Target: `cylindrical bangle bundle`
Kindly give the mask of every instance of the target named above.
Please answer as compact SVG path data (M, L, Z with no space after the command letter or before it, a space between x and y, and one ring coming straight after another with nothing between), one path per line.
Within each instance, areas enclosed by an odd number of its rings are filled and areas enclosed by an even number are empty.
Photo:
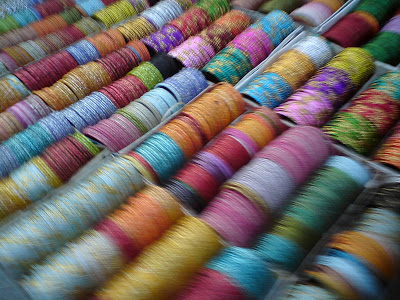
M42 20L36 21L24 27L12 30L0 36L0 44L1 48L8 47L18 44L25 41L49 34L56 31L60 30L77 21L83 17L76 8L70 8L61 13L50 16Z
M158 30L160 29L169 22L177 17L183 13L186 8L181 5L178 1L172 0L165 0L160 2L156 5L152 7L141 13L141 16L148 20Z
M117 110L111 117L83 130L84 134L99 141L110 149L115 152L120 150L133 142L150 130L160 124L163 119L175 112L184 105L193 99L205 89L208 85L206 80L200 72L194 69L186 69L167 79L148 92L134 99L135 101L121 109Z
M5 178L0 181L0 188L2 195L0 206L0 220L17 210L22 209L31 203L40 200L49 192L66 182L85 164L99 152L99 149L88 139L83 135L79 133L75 133L49 147L40 155L35 157L10 174L9 177Z
M169 26L170 25L178 29L183 35L185 40L192 36L196 35L205 28L211 24L211 19L208 13L205 9L199 7L197 3L194 6L190 8L179 17L169 22Z
M70 7L75 5L75 1L71 0L63 1L65 0L53 0L51 1L46 1L42 3L38 4L34 6L34 9L36 9L42 18L58 13L62 12L65 8Z
M322 24L326 20L334 13L344 4L344 0L314 0L296 9L290 14L292 18L296 21L300 22L312 27L316 27Z
M19 166L30 160L33 157L43 152L45 148L74 132L73 128L65 117L60 112L54 112L43 118L23 131L11 137L0 145L0 153L2 157L0 160L0 177L4 177Z
M116 28L118 29L127 41L144 38L162 27L169 22L176 18L184 12L192 3L188 0L177 1L175 0L166 0L156 4L156 5L147 9L134 19Z
M0 20L0 35L6 32L17 28L24 27L31 23L36 21L52 15L61 13L65 8L73 6L75 4L74 1L69 1L51 0L53 1L48 1L23 9L18 10L10 15L8 15Z
M144 62L130 72L131 75L126 76L99 90L99 92L95 92L62 111L65 116L73 126L79 130L95 125L100 121L109 118L117 109L127 105L134 100L136 100L150 89L154 88L155 85L163 80L163 75L166 78L179 71L180 66L176 64L173 58L164 54L153 58L148 62ZM84 133L92 132L96 132L90 136L94 136L98 137L100 133L108 140L108 134L104 135L103 131L99 132L92 128L88 128ZM160 60L167 66L168 73L161 66L157 65ZM95 99L102 99L103 105L100 101ZM122 143L120 140L117 144ZM114 141L114 137L110 138Z
M170 50L174 48L184 42L184 37L182 33L178 29L173 26L169 25L164 25L160 30L141 40L146 46L154 52L163 52L167 53Z
M373 55L375 59L389 64L396 65L400 63L400 16L398 15L389 20L389 21L382 29L375 38L362 47Z
M203 0L194 6L177 18L172 21L167 25L163 26L160 30L141 40L147 45L147 46L155 52L167 52L180 45L189 37L198 33L207 27L211 23L212 19L210 15L212 12L205 10L210 8L208 6L200 4L204 2L214 3L216 0ZM220 6L220 7L214 17L219 17L226 12L226 8L225 1L220 1L215 4Z
M292 191L326 160L331 150L326 136L318 129L311 127L297 127L286 131L257 153L250 163L241 169L223 185L219 194L215 197L201 214L201 218L213 227L225 240L234 245L243 246L249 246L254 240L266 227L271 225L271 220L282 210ZM311 144L319 147L310 147Z
M234 299L243 300L249 297L256 299L262 299L272 286L276 278L271 266L292 270L297 267L306 252L302 249L304 240L313 243L322 228L326 228L348 201L354 198L369 177L368 171L363 166L348 158L340 157L331 157L323 168L318 171L307 185L303 187L293 199L295 199L285 212L283 217L273 229L272 233L264 235L261 240L256 246L256 250L233 247L227 248L219 255L211 260L197 275L186 289L177 298L181 300L199 299L200 295L206 295L211 299ZM357 173L347 165L356 166ZM308 224L313 220L322 224ZM342 194L336 192L338 185ZM323 218L314 219L322 214ZM315 229L318 233L313 233L311 229Z
M216 21L218 18L226 13L230 10L230 6L229 1L225 0L213 0L209 1L199 1L198 5L197 6L207 11L210 17L212 22Z
M400 162L399 158L400 152L400 127L399 122L394 128L390 136L387 138L374 155L373 158L375 161L389 165L396 168L400 169Z
M184 165L185 160L189 159L209 141L213 138L241 114L244 112L244 101L233 87L229 85L223 84L215 87L207 93L202 95L195 101L184 107L180 114L165 125L156 133L128 154L137 166L144 177L153 182L165 182ZM174 126L179 130L191 134L178 138ZM224 117L221 119L221 112L226 112ZM192 142L195 147L188 148ZM223 93L224 97L217 97Z
M104 219L92 229L88 230L75 242L68 245L46 259L44 263L32 266L32 272L22 280L21 284L30 296L34 298L51 297L58 297L73 298L77 293L88 292L97 287L141 252L144 248L157 240L183 214L177 200L163 188L154 186L148 186L141 190L133 197L129 197L125 204Z
M61 78L64 74L77 67L79 65L71 54L64 50L57 53L53 55L47 57L37 62L33 63L14 72L14 75L20 79L30 90L39 90L44 87L51 85ZM0 83L2 80L0 78Z
M143 180L130 161L122 157L112 157L98 165L95 170L77 183L69 184L62 193L52 195L45 201L33 206L22 214L14 218L13 222L3 226L0 235L2 240L6 241L0 245L0 265L10 270L10 274L16 278L25 273L30 265L36 263L47 255L61 247L67 242L79 236L117 208L130 196L134 195L138 191L143 188L144 184Z
M126 41L136 40L137 39L141 39L146 36L156 31L157 29L152 23L145 18L141 16L139 16L130 21L116 28L118 29L124 37Z
M177 223L173 226L157 241L144 250L137 258L134 262L125 267L122 272L116 275L103 286L95 295L97 299L130 299L134 298L141 299L172 299L194 274L201 267L211 258L219 252L223 246L220 240L214 230L202 221L194 217L186 216L179 219ZM149 278L148 274L153 274Z
M199 270L187 286L176 298L180 300L189 300L201 299L204 297L217 300L228 299L240 300L253 299L262 299L275 283L277 276L262 259L255 250L237 247L227 247L221 251L218 255L208 262L206 266Z
M0 80L0 111L3 111L17 102L21 100L25 97L29 95L29 90L25 86L19 79L19 78L13 75L9 74L4 77Z
M290 286L286 299L298 299L296 292L307 289L315 292L311 295L307 293L302 299L312 299L319 298L328 292L335 299L373 299L384 293L384 286L394 278L396 271L396 262L399 258L397 247L400 234L399 218L400 220L398 200L391 202L395 197L399 197L399 184L390 184L367 193L365 197L372 197L371 205L354 224L353 228L337 233L330 238L322 254L318 255L312 264L308 266L305 274L309 280ZM314 288L317 283L319 289Z
M93 15L93 18L101 22L108 28L115 24L120 22L126 19L138 14L148 8L149 8L149 4L147 0L132 1L126 0L119 0L113 4L99 11Z
M42 17L39 13L35 8L28 8L26 9L17 11L11 15L8 15L3 18L0 19L0 34L3 34L11 30L26 26L31 23L38 20L42 19ZM57 13L62 12L60 11L58 12L54 12Z
M294 10L305 4L308 1L300 0L267 0L269 1L265 1L259 8L258 11L262 12L263 13L268 13L274 10L280 10L284 11L289 14ZM243 0L234 0L233 4L234 3L238 1L245 1Z
M109 85L114 81L124 76L133 68L139 65L141 61L150 59L150 55L143 43L139 41L132 41L123 48L110 53L105 57L78 67L67 73L61 79L51 86L38 91L33 92L44 100L48 106L55 110L60 110L65 108L93 92L97 91L103 87Z
M341 46L344 47L360 46L370 40L378 32L380 27L389 19L392 14L400 5L398 1L394 0L385 0L377 2L373 0L364 0L353 10L355 11L345 16L340 20L330 29L326 32L323 36ZM347 29L352 28L352 31Z
M217 53L236 36L251 24L251 19L245 14L237 10L232 10L221 17L199 34L190 38L182 44L169 52L170 55L177 58L185 66L200 69L206 65L214 56Z
M326 138L320 130L310 127L299 127L288 130L258 153L250 163L235 174L232 179L228 180L218 195L199 217L212 227L226 240L231 244L248 247L265 228L268 218L279 212L283 203L299 182L287 166L295 169L296 165L303 172L303 178L308 176L315 169L329 156L330 147ZM276 276L256 250L233 247L229 247L215 257L202 269L197 274L177 298L181 299L198 299L200 294L207 295L212 299L262 299L275 282ZM308 138L318 140L318 145L324 145L324 150L313 149L298 133ZM279 155L287 164L286 169L278 161ZM300 154L306 148L312 152ZM286 149L290 149L291 155L287 156ZM297 147L303 142L303 150ZM307 171L302 168L308 163ZM291 161L286 161L289 156ZM318 157L313 154L319 153ZM275 159L271 155L275 154Z
M303 86L297 90L285 102L275 109L277 113L289 119L299 125L307 125L320 127L326 124L338 109L346 103L354 94L368 79L373 73L375 68L373 57L366 51L360 48L354 48L350 47L343 50L330 61L326 66L322 68Z
M105 5L101 0L75 0L76 7L81 11L81 13L91 17L92 16L97 12L103 9L104 9Z
M241 93L249 97L260 104L270 108L275 108L285 101L292 93L295 90L305 83L317 70L325 65L333 56L333 52L325 39L315 36L308 36L297 43L290 49L279 57L277 61L272 64L265 70L263 74L256 77L251 83L240 90Z
M202 70L210 78L219 81L224 81L235 84L254 67L256 66L270 54L272 50L276 47L295 29L295 25L292 19L285 13L281 11L274 11L269 14L257 22L241 33L224 49L211 60Z
M255 248L264 261L277 268L287 270L292 272L296 270L306 255L322 235L339 216L343 209L357 197L371 176L367 168L354 160L346 157L338 156L332 156L327 161L311 178L290 200L290 204L284 211L281 217L269 233L262 236Z
M5 111L0 114L0 141L6 140L15 134L23 130L30 125L32 125L42 118L48 115L52 112L50 108L45 104L41 98L36 95L32 94L23 100L10 107Z
M84 18L71 25L58 31L35 39L20 43L15 46L3 48L3 52L0 61L4 63L9 71L13 71L19 67L22 67L28 63L39 60L46 56L67 46L81 39L87 35L95 33L101 30L100 26L95 21L90 18ZM80 29L80 24L83 24L84 30ZM16 64L10 64L10 59Z
M221 184L227 180L240 168L249 162L253 155L283 131L284 127L277 116L271 111L265 108L260 107L242 117L240 121L235 124L230 126L223 131L214 139L176 174L172 178L165 186L168 190L176 196L179 200L197 211L199 211L216 195ZM178 132L175 139L182 137ZM170 132L164 128L163 132L167 134Z
M16 76L29 88L33 90L37 87L45 87L52 84L54 79L58 80L61 72L66 71L68 72L69 66L76 66L76 62L81 65L100 58L105 55L124 46L125 42L121 34L116 29L112 29L101 33L92 38L83 40L74 45L69 47L64 51L41 61L35 65L32 65L28 68L15 72ZM111 82L111 81L105 70L101 70L97 64L92 64L88 66L95 66L97 71L95 81L99 81L100 76L104 81L96 84L102 86ZM52 72L48 72L47 68L55 61L59 64L65 65L59 74L57 69ZM0 109L3 110L20 100L20 97L10 99ZM62 60L62 61L54 60L61 57L67 57L66 61ZM43 91L39 92L44 98L49 98L44 95ZM53 95L49 95L53 102L57 100L53 98ZM8 79L1 79L0 83L7 80ZM37 71L32 75L31 71ZM39 79L42 82L34 82ZM52 107L56 109L61 109L58 107ZM62 81L66 81L64 77ZM77 92L76 88L73 92ZM90 82L86 81L87 85ZM11 102L13 99L14 103Z
M400 116L400 109L399 102L400 98L399 89L400 71L390 71L380 76L373 84L370 88L363 92L355 99L351 102L350 106L338 112L330 122L324 127L324 131L328 134L335 140L345 145L362 154L367 154L377 145L379 141L398 120Z

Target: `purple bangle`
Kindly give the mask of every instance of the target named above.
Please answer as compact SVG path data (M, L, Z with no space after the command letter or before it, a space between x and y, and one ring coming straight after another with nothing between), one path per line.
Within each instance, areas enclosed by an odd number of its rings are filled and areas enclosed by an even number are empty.
M399 15L390 19L386 25L381 29L381 32L387 31L394 32L398 34L400 34L400 15Z
M323 126L332 116L336 111L340 107L353 95L356 90L355 86L351 80L349 74L345 71L330 67L324 67L303 86L288 98L286 102L274 109L279 114L285 116L291 119L299 125Z
M251 148L251 153L248 153L252 156L260 150L256 142L255 142L247 135L243 132L235 128L230 127L226 129L220 134L227 134L232 136L238 139L246 144L246 149Z
M268 35L264 31L259 28L248 28L236 37L230 44L239 49L245 52L249 55L251 60L254 67L263 61L272 51L274 47Z
M206 161L199 159L194 158L191 162L193 164L195 164L199 166L204 169L207 173L211 174L213 178L215 178L219 183L220 184L227 180L227 179L224 175L216 165L215 162L210 161Z
M36 94L32 94L25 98L24 102L30 105L41 118L42 118L48 115L52 112L51 108L47 106L43 100L38 96Z
M170 25L165 25L158 31L140 40L149 47L153 49L157 52L167 52L171 50L184 42L184 37L182 33L175 27Z
M178 59L186 67L191 67L195 68L200 69L206 65L215 55L214 49L212 45L205 41L199 36L196 36L189 39L181 45L170 51L168 54Z
M0 52L0 59L7 68L11 72L19 68L18 64L6 53L4 52Z
M28 119L26 115L21 109L19 106L15 106L15 105L13 106L8 108L7 111L13 114L18 120L23 127L26 128L30 125L31 122Z
M217 165L226 178L229 178L233 176L234 172L225 162L213 154L210 153L206 151L208 149L204 149L206 150L199 152L196 156L197 159L207 161L207 160L212 161Z
M167 47L163 52L167 52L183 43L185 40L183 33L180 30L173 26L169 25L165 25L161 30L161 33L165 36L165 40L163 40L167 43L169 43L169 47Z
M24 100L20 102L15 105L20 105L24 107L23 109L28 112L34 121L32 122L34 122L38 121L41 117L38 113L29 103Z

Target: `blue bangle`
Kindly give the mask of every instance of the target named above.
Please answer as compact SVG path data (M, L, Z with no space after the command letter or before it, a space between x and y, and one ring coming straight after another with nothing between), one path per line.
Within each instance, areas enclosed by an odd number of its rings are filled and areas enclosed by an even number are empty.
M255 250L237 247L227 247L217 256L206 265L207 268L217 271L232 278L232 283L237 283L241 289L245 291L247 295L248 295L255 299L260 299L264 297L266 293L272 286L275 283L276 277L270 270L268 266L257 254Z

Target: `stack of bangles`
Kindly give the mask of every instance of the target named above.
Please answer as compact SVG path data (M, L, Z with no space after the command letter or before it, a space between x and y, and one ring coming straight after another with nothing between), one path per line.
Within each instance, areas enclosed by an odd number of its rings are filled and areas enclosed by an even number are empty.
M88 138L77 132L65 138L59 142L50 146L40 155L33 158L5 178L0 181L0 190L2 194L0 205L0 220L17 210L25 208L29 204L40 200L46 196L50 191L60 186L66 182L84 165L92 158L99 153L99 150Z
M101 28L97 22L90 18L82 18L82 19L67 27L61 30L35 39L20 43L18 45L4 48L0 55L1 68L2 74L13 72L20 67L37 60L40 62L47 60L42 58L59 50L64 47L69 45L85 37L100 32ZM35 63L31 63L28 67L35 65ZM49 59L53 56L50 56L46 59Z
M326 64L333 56L333 52L325 39L317 36L308 36L292 46L293 47L279 57L277 61L273 63L264 70L263 74L258 76L247 86L241 88L240 92L244 95L255 101L259 104L271 108L275 108L285 101L293 92L307 81L315 72Z
M0 19L0 34L7 32L14 29L27 26L29 24L47 17L55 14L59 14L67 8L72 6L76 3L72 0L51 0L53 1L48 1L32 6L23 9L19 9L13 13L4 17Z
M132 103L116 111L110 118L103 120L84 129L82 133L98 141L113 151L116 152L126 147L162 122L166 118L174 113L201 93L208 85L206 80L202 74L197 70L188 68L154 86L148 92L137 96Z
M338 112L328 124L322 129L333 139L351 148L361 154L366 154L370 153L380 140L396 123L400 116L400 106L399 102L400 98L399 89L400 71L390 71L377 78L370 87L351 102L350 106Z
M1 48L9 47L25 41L26 41L40 37L62 29L75 22L82 18L82 16L79 11L75 8L70 8L58 14L56 14L45 18L45 19L36 21L24 27L12 30L0 36L0 44Z
M228 179L240 168L244 166L257 152L285 129L276 114L265 108L260 107L243 116L237 123L226 128L223 132L201 151L176 174L165 186L171 192L181 201L195 210L200 211L216 195L221 184ZM224 151L229 148L231 151Z
M281 11L274 11L261 19L256 23L252 25L241 33L227 45L228 46L207 63L202 70L210 80L217 81L223 81L235 84L251 70L264 60L271 52L277 46L295 29L295 25L292 19L285 13Z
M215 20L211 18L211 11L207 8L201 8L203 3L212 3L212 0L204 0L197 3L186 12L166 25L156 32L142 39L142 42L153 52L168 52L181 44L190 37L197 34L208 26ZM230 6L226 6L226 1L221 1L216 3L221 7L217 12L213 14L213 18L218 18L227 13L222 18L226 19L226 23L230 24L228 20L228 16L232 16L240 17L245 16L250 20L244 13L240 13L236 11L228 12ZM238 24L242 24L243 20L239 18L236 20Z
M275 109L277 113L289 119L299 125L307 125L320 127L326 124L338 109L342 107L361 87L369 78L373 73L375 69L374 61L371 55L366 51L360 48L354 48L350 47L343 50L322 68L304 85L295 91L285 102Z
M129 75L105 87L98 92L94 92L60 112L55 111L40 120L23 131L16 134L0 145L0 152L4 154L3 158L0 162L4 176L34 156L38 155L47 147L53 143L64 138L75 129L81 130L111 116L116 111L118 107L124 106L143 95L149 89L153 88L157 83L162 81L163 76L168 77L175 73L181 68L172 57L168 58L170 63L163 67L163 63L168 57L156 57L151 59L151 62L143 62L132 71L135 75ZM124 88L123 94L115 92L122 89L120 88Z
M6 106L2 110L23 99L28 93L26 87L33 91L52 85L66 73L77 66L77 64L81 65L100 58L105 55L126 45L124 39L126 37L123 30L121 31L121 26L116 29L110 29L91 38L82 40L76 44L67 48L67 49L24 68L18 70L14 73L17 78L12 75L12 81L7 77L0 79L0 85L6 86L3 90L4 96L0 91L0 100L6 99ZM181 9L176 11L177 14L182 12L181 6L173 0L169 0L163 5L177 8L177 4ZM141 31L137 37L139 39L155 30L153 26L149 32L145 31ZM7 87L10 86L10 81L15 82L11 87L12 96L7 91ZM148 22L145 18L141 17L134 20L145 20ZM177 15L170 15L167 17L172 19ZM149 19L153 16L150 12L148 14ZM52 72L47 71L51 65ZM144 27L137 27L136 30L140 30ZM164 19L167 21L171 19Z
M368 43L362 47L373 55L375 59L389 64L396 65L400 64L400 15L396 15L384 26L375 38Z
M182 63L186 67L190 67L200 69L206 64L223 48L236 36L250 25L251 19L243 13L237 10L232 10L218 19L208 27L195 36L190 38L181 45L171 50L168 54L174 57Z
M341 19L331 28L327 32L323 34L323 36L335 43L343 47L355 47L360 46L366 43L378 33L380 27L384 25L386 21L390 18L394 11L395 11L399 8L400 4L397 0L383 0L378 2L373 0L362 0L356 7L353 12L345 16ZM354 30L347 30L351 28Z
M295 195L284 215L274 227L270 234L264 234L260 240L253 249L230 246L226 248L211 260L201 269L197 273L178 296L178 300L198 299L205 295L209 298L218 300L229 299L263 299L271 289L277 278L277 270L288 269L294 269L308 249L320 232L321 226L326 228L349 200L353 200L362 187L369 178L369 174L366 168L352 159L338 156L331 156L326 162L304 186ZM228 199L228 195L224 195L225 206L232 202L240 199L232 193ZM236 217L234 209L224 213L229 214L225 218L225 222ZM327 194L322 194L318 188L325 186ZM340 187L341 195L334 192ZM317 223L310 226L312 219ZM248 211L242 208L240 212ZM356 172L350 167L355 167ZM321 205L321 210L317 206ZM245 230L242 234L246 235Z
M317 298L332 299L378 299L384 292L384 288L394 277L396 273L395 262L399 259L398 242L400 235L400 228L399 224L400 212L398 201L392 201L399 198L399 183L382 185L376 192L370 192L365 197L372 197L372 202L366 210L350 229L336 233L330 238L321 254L317 256L313 263L307 267L306 271L301 275L302 281L288 287L286 296L281 299L304 299L309 300Z
M312 27L316 27L322 24L326 20L334 13L341 8L344 3L344 0L312 0L299 8L295 9L290 15L294 20L305 24Z
M93 15L93 19L95 19L101 22L108 28L109 28L113 25L131 17L138 14L148 8L149 8L149 4L147 0L136 1L128 0L120 0L112 4L97 12Z

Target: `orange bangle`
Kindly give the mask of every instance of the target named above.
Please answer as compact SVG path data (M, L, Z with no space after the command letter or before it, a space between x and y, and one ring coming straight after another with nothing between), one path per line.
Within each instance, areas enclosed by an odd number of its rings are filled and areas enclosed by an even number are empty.
M224 95L224 93L228 93L232 99L236 104L239 113L237 116L245 112L245 103L242 96L231 84L227 83L223 82L225 83L219 83L215 85L211 92L212 93L218 93L222 92Z
M196 152L195 148L190 138L185 130L179 126L175 125L177 124L173 124L171 125L162 127L159 131L166 134L176 142L179 147L182 151L185 157L185 159L188 159L193 156Z
M361 300L361 299L351 286L347 282L347 281L342 278L342 276L333 270L325 266L321 272L317 271L311 271L307 270L306 273L324 285L338 294L344 299L351 300Z
M343 233L334 235L331 241L328 245L329 247L341 250L361 257L367 261L373 266L384 276L389 279L393 277L396 271L394 267L394 263L384 248L377 242L372 238L361 233L361 232L352 231L348 231Z
M243 119L239 122L232 126L235 128L245 133L253 139L257 144L260 149L264 147L268 142L272 140L274 136L272 128L269 126L265 126L265 123L256 118L246 118L248 119Z
M352 13L355 14L356 14L363 18L369 23L370 23L372 27L374 30L374 34L376 34L379 32L380 26L378 21L373 15L368 12L364 11L356 11Z
M198 131L194 128L188 123L178 117L177 118L172 120L162 128L167 127L165 128L171 127L173 131L175 127L177 127L181 128L183 132L185 132L188 136L194 148L195 153L202 149L203 145L202 139Z

